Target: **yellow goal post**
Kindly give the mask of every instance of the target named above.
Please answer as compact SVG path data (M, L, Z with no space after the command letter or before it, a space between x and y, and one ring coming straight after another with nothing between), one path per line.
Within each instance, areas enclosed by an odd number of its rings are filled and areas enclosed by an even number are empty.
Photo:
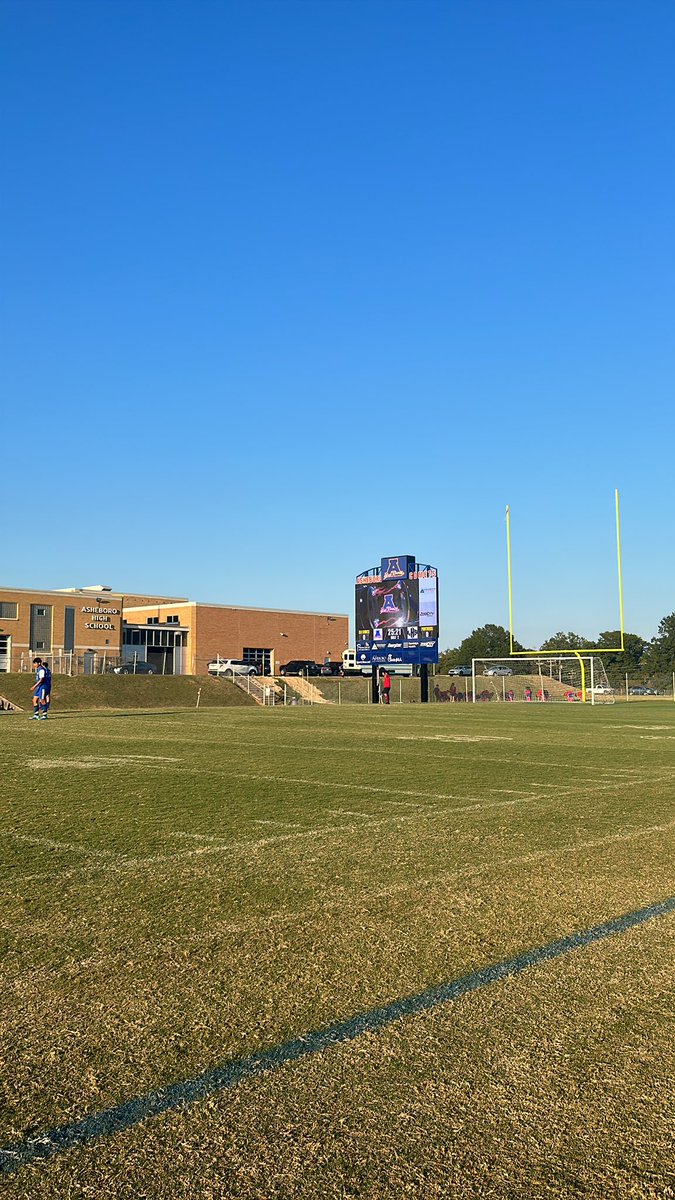
M621 536L620 508L619 491L615 488L615 511L619 609L620 627L620 645L616 647L605 647L601 649L592 646L575 649L550 647L545 653L552 656L574 656L579 662L581 673L581 681L582 703L587 701L586 666L583 656L625 652L625 644ZM513 594L513 579L511 541L511 520L510 505L506 505L507 576L508 588L510 657L534 657L542 652L535 649L516 651L514 647Z

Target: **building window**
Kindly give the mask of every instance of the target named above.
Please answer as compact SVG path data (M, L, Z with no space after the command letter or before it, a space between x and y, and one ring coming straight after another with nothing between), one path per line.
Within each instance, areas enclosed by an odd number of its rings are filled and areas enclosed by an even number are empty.
M179 624L179 617L176 615L168 615L166 618L166 622L167 624L171 623L175 624Z
M45 649L45 645L44 641L40 640L39 639L36 643L36 649L40 650L44 650Z
M18 604L15 602L0 602L0 619L18 619Z
M45 607L41 607L37 606L35 611L37 616L42 617L47 617L47 610Z
M159 624L159 618L157 617L152 617L147 619L147 624L150 625L154 625Z

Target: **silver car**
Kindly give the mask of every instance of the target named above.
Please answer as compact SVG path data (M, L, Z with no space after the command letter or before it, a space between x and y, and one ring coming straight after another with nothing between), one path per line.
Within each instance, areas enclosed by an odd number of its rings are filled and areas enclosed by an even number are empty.
M509 676L513 675L513 671L511 667L500 665L490 665L484 669L484 675L489 676Z
M254 676L258 674L258 670L256 665L242 660L224 659L218 659L209 662L208 667L209 674L231 678L235 675Z

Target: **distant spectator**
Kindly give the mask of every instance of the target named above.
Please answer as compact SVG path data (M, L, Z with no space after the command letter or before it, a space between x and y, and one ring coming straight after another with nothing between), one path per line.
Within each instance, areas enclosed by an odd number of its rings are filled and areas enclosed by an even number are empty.
M531 687L527 686L524 693L526 702L532 702L532 691Z

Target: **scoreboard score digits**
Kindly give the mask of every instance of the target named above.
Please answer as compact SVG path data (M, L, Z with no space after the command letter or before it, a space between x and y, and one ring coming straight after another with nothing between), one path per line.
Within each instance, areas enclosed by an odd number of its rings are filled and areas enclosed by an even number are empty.
M364 664L433 663L438 661L438 576L435 568L418 564L411 555L382 558L380 567L360 574L356 580L356 624L357 660Z

